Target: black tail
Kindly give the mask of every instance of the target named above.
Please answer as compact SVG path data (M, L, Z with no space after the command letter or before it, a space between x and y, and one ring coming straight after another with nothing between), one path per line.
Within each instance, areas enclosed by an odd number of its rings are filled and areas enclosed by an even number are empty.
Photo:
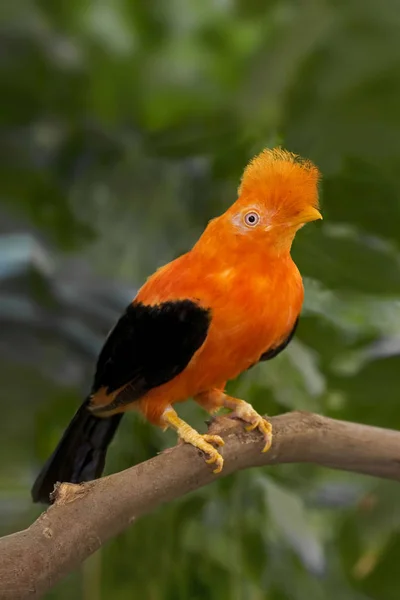
M85 401L76 413L63 435L58 445L43 467L32 488L32 497L34 502L50 503L50 496L56 482L63 482L78 483L95 479L101 476L104 466L107 449L117 429L123 414L119 414L106 418L99 418L90 413L87 407L89 401Z

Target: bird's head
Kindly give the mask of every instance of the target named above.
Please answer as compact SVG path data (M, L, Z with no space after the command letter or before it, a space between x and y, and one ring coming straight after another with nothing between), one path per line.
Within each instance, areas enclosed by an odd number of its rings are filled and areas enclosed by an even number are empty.
M244 245L246 241L259 244L279 253L289 251L296 232L306 223L322 218L318 208L318 183L320 175L317 167L310 162L290 152L278 148L264 151L253 159L246 167L238 190L239 196L235 203L222 215L215 220L215 225L227 235L234 237L236 244Z

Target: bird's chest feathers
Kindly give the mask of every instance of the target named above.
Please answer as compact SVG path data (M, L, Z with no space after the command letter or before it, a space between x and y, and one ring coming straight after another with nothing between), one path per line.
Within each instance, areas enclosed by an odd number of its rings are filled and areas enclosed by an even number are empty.
M270 271L233 268L222 269L208 276L208 282L210 286L210 304L212 308L212 320L207 342L208 350L217 355L220 362L224 360L231 365L234 372L240 372L258 360L263 353L281 343L291 331L299 314L303 299L303 288L301 279L295 264L291 262L280 269Z

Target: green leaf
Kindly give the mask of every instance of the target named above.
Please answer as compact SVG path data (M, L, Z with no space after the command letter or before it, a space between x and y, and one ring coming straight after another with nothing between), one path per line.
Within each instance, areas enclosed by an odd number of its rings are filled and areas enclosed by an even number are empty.
M305 509L301 498L294 493L290 492L268 478L260 478L259 482L265 491L265 498L269 511L271 519L277 533L293 550L299 557L303 563L312 573L322 575L325 570L325 556L323 547L316 530L311 524L310 518Z

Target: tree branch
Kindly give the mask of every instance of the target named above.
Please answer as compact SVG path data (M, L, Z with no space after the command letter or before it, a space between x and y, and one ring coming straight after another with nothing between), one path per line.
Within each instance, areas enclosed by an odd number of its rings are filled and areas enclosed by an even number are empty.
M212 422L210 431L223 436L226 443L222 451L226 462L221 475L215 475L193 447L182 443L146 462L116 474L81 485L62 484L57 487L55 504L45 512L27 529L0 539L0 599L5 600L23 600L27 598L39 598L64 576L78 566L110 538L123 531L138 517L151 511L161 504L172 500L210 483L218 478L248 467L288 463L311 463L400 481L400 432L339 421L307 413L293 412L270 419L275 430L272 449L264 454L260 452L263 442L257 432L246 433L238 422L225 416L219 417Z

